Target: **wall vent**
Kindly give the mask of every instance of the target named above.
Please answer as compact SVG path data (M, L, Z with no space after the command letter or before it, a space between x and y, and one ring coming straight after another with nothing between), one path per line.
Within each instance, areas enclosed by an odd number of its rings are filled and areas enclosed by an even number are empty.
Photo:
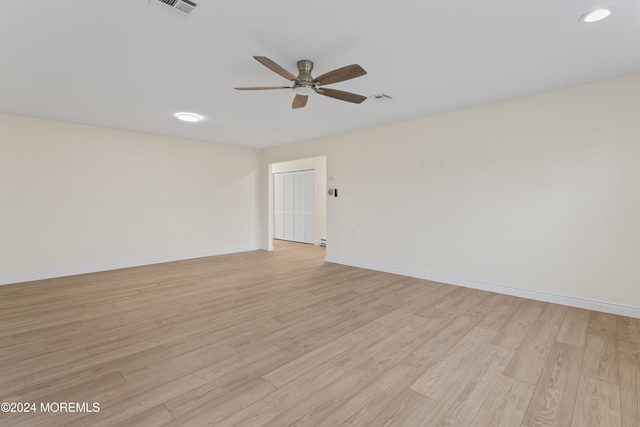
M190 0L149 0L149 4L157 7L168 12L185 18L189 16L196 8L198 4Z
M370 98L374 101L378 102L382 102L387 101L393 99L390 95L383 93L378 93L380 94L373 95L368 98Z

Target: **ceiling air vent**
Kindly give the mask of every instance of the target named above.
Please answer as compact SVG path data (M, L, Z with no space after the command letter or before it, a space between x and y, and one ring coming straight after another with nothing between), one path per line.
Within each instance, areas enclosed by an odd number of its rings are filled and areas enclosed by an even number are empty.
M149 0L149 4L160 8L166 11L176 15L187 18L195 9L198 5L194 2L189 0Z
M380 93L380 94L373 95L368 98L372 99L374 101L378 102L382 102L387 101L393 99L390 95L384 93Z

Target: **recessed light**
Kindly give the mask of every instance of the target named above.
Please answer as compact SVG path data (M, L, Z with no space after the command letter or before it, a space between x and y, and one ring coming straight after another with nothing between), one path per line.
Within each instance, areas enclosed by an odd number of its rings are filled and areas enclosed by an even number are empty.
M580 19L581 22L587 23L591 23L599 21L604 19L608 17L612 12L610 9L602 8L601 9L597 9L589 12L583 15Z
M174 114L176 115L174 116L183 121L190 122L198 122L203 119L201 118L203 117L193 113L182 112Z

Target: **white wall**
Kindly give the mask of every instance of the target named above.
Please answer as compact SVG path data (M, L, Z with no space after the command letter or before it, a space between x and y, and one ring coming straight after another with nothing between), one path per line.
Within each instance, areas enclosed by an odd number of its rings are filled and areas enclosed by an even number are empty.
M326 156L321 156L312 158L300 159L272 164L272 173L277 173L307 170L314 170L314 235L315 243L319 244L321 238L326 238L326 203L327 199L326 194ZM273 178L271 174L269 177L268 190L270 193L269 199L273 202ZM269 209L270 218L269 223L273 228L273 206Z
M327 198L327 260L600 309L640 317L640 168L637 163L640 158L640 73L611 80L258 152L253 150L0 114L0 283L4 283L255 248L259 244L268 249L270 233L269 186L270 164L327 155L327 175L333 175L341 198ZM442 159L448 159L448 168L441 167Z
M263 151L263 175L271 162L327 154L327 175L333 175L341 197L327 202L327 260L510 293L640 316L640 165L640 73L616 79L287 146ZM269 202L263 196L263 230ZM442 159L447 159L448 167L442 167Z
M260 151L254 150L15 116L0 114L0 284L141 264L260 248Z

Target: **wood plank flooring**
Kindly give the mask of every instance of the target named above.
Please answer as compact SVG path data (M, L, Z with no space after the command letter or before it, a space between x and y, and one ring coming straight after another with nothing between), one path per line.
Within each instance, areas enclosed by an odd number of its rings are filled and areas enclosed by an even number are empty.
M36 413L0 413L0 426L291 426L640 426L640 320L517 298L323 262L325 248L277 241L273 252L256 251L0 287L0 402L37 403ZM41 402L98 402L100 412L40 411Z

